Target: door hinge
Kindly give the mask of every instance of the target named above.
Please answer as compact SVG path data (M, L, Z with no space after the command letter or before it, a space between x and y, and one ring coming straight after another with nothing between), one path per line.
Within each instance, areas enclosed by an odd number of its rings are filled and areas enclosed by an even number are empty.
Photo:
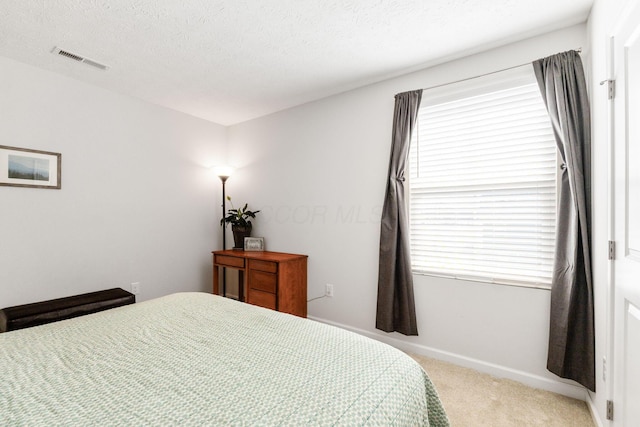
M600 82L600 85L604 85L602 84L607 83L608 100L609 99L610 100L614 99L615 95L615 80L604 80Z
M608 241L608 259L610 260L614 260L615 256L615 242L613 241Z
M609 400L607 400L606 415L606 419L609 420L613 420L614 414L614 410L613 401Z

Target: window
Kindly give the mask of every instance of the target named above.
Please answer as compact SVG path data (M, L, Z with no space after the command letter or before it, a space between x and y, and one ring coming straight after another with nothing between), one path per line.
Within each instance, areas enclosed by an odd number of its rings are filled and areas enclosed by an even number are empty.
M414 272L498 283L550 286L553 262L556 220L557 149L552 128L531 67L527 66L464 82L424 91L410 151L409 198L412 268Z

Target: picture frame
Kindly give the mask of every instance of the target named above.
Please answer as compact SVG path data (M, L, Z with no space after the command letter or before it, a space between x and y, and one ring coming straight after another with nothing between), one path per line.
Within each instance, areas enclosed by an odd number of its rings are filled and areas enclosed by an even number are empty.
M244 240L244 251L264 251L265 249L264 238L260 237L245 237Z
M61 153L57 153L45 151L0 145L0 186L27 187L32 188L55 189L61 189Z

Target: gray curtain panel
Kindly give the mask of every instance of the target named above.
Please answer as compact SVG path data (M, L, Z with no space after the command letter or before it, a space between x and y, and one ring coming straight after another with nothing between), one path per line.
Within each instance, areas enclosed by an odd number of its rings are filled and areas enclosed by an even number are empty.
M551 120L563 164L560 184L555 258L552 282L549 344L547 369L560 377L574 380L595 392L595 348L594 315L590 248L591 240L591 154L590 111L582 62L578 53L574 51L569 51L535 61L533 65L536 77Z
M392 142L387 185L382 214L379 256L378 298L377 303L376 328L388 332L396 331L405 335L418 335L415 311L409 244L409 230L405 196L405 172L412 132L415 125L423 90L416 90L395 95Z

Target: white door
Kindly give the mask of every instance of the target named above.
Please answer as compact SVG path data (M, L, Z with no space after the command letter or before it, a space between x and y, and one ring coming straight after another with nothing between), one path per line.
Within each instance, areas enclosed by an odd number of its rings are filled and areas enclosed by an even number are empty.
M640 426L640 2L634 1L629 9L622 14L622 20L613 37L613 76L615 83L613 143L614 155L613 169L614 183L614 232L616 247L615 261L613 262L614 298L614 356L613 377L614 427Z

